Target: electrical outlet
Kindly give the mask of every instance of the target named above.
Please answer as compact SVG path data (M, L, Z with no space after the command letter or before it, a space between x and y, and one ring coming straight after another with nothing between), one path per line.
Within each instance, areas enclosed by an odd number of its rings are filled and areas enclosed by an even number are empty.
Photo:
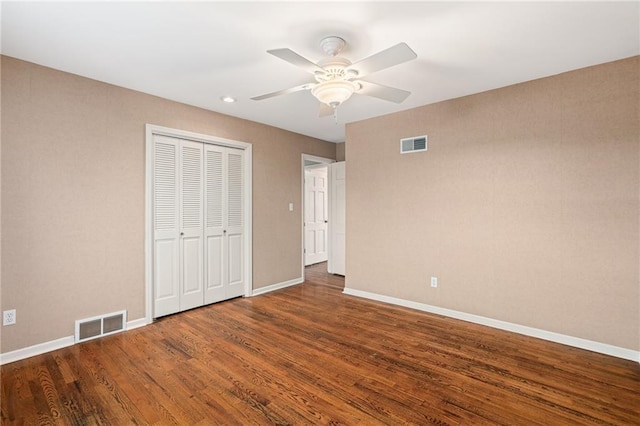
M16 309L11 309L13 310L9 310L3 311L3 326L12 325L16 323Z
M431 287L436 288L438 287L438 278L432 276L431 279Z

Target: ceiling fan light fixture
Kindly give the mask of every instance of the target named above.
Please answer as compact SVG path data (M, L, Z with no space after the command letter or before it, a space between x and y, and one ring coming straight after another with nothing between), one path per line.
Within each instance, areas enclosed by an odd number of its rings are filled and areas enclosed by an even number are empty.
M321 102L335 108L350 98L353 93L359 89L359 85L351 81L343 80L332 80L328 81L322 82L314 86L311 90L312 95L318 99Z

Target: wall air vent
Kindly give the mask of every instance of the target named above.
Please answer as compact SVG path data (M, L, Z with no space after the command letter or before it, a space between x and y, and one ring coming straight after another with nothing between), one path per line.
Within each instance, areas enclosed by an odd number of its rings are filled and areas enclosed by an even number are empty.
M400 151L402 154L407 153L413 153L418 152L427 151L427 137L425 134L424 136L420 136L401 139L400 144Z
M76 320L75 325L75 341L76 343L123 331L126 326L126 311L121 311L80 320Z

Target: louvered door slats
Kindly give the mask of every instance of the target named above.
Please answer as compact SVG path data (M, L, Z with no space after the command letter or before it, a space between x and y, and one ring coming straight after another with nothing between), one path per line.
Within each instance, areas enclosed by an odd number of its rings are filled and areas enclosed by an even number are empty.
M176 170L176 146L166 143L157 143L155 152L154 163L155 172L154 175L154 230L175 229L177 226L177 206L178 202L177 197Z
M181 217L182 221L182 228L197 228L201 227L202 208L202 151L201 147L183 146L182 151L182 213Z
M243 208L242 209L243 198L242 189L243 185L242 154L232 153L228 153L228 225L231 226L238 227L242 226Z
M206 195L207 203L206 207L207 213L206 217L207 227L223 227L223 221L223 153L220 151L216 151L208 149L206 152Z

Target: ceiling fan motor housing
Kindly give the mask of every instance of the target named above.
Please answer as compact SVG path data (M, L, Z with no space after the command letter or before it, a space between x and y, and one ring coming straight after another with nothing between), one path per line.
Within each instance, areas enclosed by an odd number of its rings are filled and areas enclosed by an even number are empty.
M347 73L346 68L352 64L348 59L340 57L332 57L319 61L318 66L324 69L324 73L319 71L315 73L315 77L316 81L321 82L336 79L354 78L356 76L351 73Z
M324 38L320 41L320 45L323 51L327 54L331 56L335 56L339 54L344 48L346 44L345 40L340 37L336 36L329 36Z

